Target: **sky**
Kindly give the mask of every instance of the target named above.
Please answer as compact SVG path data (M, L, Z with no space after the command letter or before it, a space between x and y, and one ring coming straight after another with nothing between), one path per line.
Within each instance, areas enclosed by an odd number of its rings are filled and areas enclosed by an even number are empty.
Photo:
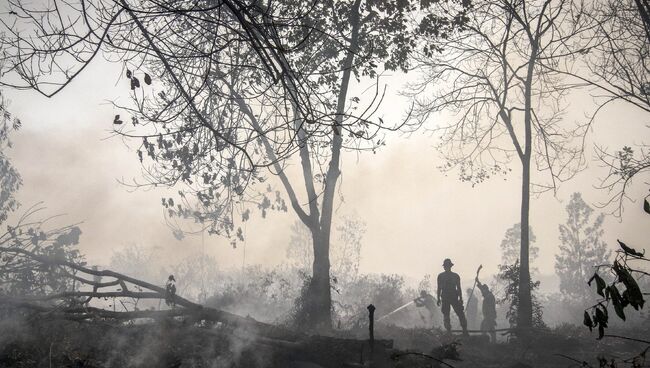
M290 226L297 218L294 213L271 213L265 220L256 215L245 227L246 242L234 250L225 238L189 236L179 242L165 224L160 198L170 192L166 189L136 190L120 183L140 179L140 169L136 154L127 143L110 135L113 116L120 113L109 101L127 102L128 80L120 75L121 65L100 61L94 63L61 93L50 100L31 91L5 90L11 102L9 110L23 121L23 127L13 136L14 148L8 153L22 176L24 184L17 196L22 204L20 211L42 200L49 215L64 214L58 221L80 224L83 233L80 248L91 264L107 265L113 251L135 244L147 247L156 246L171 260L203 252L216 256L221 268L238 267L244 264L277 264L282 262L290 236ZM443 162L434 149L436 139L425 131L387 136L387 145L375 154L344 153L336 217L355 214L367 223L360 272L400 274L413 281L440 272L443 259L451 257L463 279L471 279L480 263L484 274L494 274L501 259L500 244L506 230L518 221L520 201L520 171L515 162L509 175L493 178L474 187L459 181L454 173L442 173L436 168ZM556 195L545 193L531 201L531 222L540 252L535 264L542 275L552 275L554 260L558 247L558 225L566 220L565 208L572 192L580 191L589 204L605 202L609 194L593 187L606 172L593 159L593 143L615 149L649 140L648 117L621 103L605 109L597 118L588 139L589 167L570 182L563 183ZM638 248L646 247L650 216L642 216L641 201L649 186L641 180L637 180L630 193L637 203L626 203L623 218L606 217L605 240L615 249L617 237ZM376 116L395 120L403 116L408 103L398 95L404 76L395 75L384 80L389 83L386 99ZM583 118L591 103L588 98L569 102L576 118ZM555 288L552 281L541 290Z

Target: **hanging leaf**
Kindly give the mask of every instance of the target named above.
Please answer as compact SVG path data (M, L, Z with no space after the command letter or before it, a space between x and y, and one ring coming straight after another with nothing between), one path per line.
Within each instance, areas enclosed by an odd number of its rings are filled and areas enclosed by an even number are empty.
M607 327L608 321L608 314L607 309L602 305L604 304L598 304L598 308L597 306L596 311L595 317L596 315L595 321L600 325L604 325L602 326Z
M140 87L140 83L137 77L132 77L131 80L131 90L135 90L135 89Z
M236 234L238 240L243 242L244 241L244 237L243 232L241 228L242 227L238 227Z
M624 243L617 239L617 241L625 253L633 256L642 257L644 256L644 253L641 253L632 248L629 247Z
M614 308L617 315L624 321L626 320L625 313L624 315L624 310L623 306L619 303L614 303Z
M628 292L627 297L630 305L636 310L643 308L645 301L643 297L643 294L637 284L635 280L630 286L628 286L626 291Z
M626 318L624 312L623 298L621 296L618 290L615 285L611 285L607 288L607 292L611 297L612 302L616 313L624 322Z
M589 328L591 333L594 326L594 324L588 312L586 310L584 313L583 324Z
M604 280L596 273L594 273L594 274L590 280L588 281L588 285L591 286L592 281L596 280L597 293L602 296L605 297L605 295L603 291L606 287L606 284Z
M128 68L126 71L126 77L129 79L133 78L132 77L132 73Z
M618 290L615 285L611 285L606 288L606 293L613 302L614 303L620 302L622 298Z
M113 122L113 124L119 125L123 123L124 122L120 119L120 115L118 114L117 116L116 114Z
M630 304L629 301L629 292L630 291L626 290L622 293L621 300L622 306L625 307Z
M149 74L147 73L145 73L144 77L144 81L147 85L151 85L152 81L152 80Z
M640 289L637 282L627 269L623 266L621 266L619 262L615 261L612 268L618 277L618 280L624 284L627 290L624 293L624 297L635 310L639 310L639 308L643 308L645 301L643 297L643 294Z

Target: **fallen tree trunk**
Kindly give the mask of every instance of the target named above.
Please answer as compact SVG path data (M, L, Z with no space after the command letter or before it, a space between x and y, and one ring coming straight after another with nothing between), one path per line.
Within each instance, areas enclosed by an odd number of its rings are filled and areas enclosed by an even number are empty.
M0 254L6 257L22 256L29 260L28 264L35 269L39 267L62 267L63 274L79 283L77 290L83 285L93 288L87 291L74 290L42 295L9 296L0 294L0 303L29 309L43 313L48 312L55 312L66 318L74 320L85 320L97 318L118 320L123 321L141 318L155 318L184 317L195 322L203 321L218 322L237 328L245 328L261 336L294 340L304 337L304 335L291 330L257 321L224 311L202 306L175 294L171 295L165 288L110 270L93 269L61 258L44 256L19 247L0 247ZM97 299L108 298L117 298L173 300L174 307L170 310L137 310L113 311L87 306L93 298ZM116 279L106 282L97 282L79 274L101 277L107 277ZM100 289L121 285L121 290L100 291ZM131 291L127 285L143 289L149 291ZM50 305L56 302L60 305ZM82 302L78 298L85 298Z

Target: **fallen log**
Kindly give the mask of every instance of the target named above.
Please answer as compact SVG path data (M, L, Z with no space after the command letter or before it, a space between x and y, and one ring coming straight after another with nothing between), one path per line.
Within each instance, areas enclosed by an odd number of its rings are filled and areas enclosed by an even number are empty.
M0 295L0 304L11 305L15 307L28 309L49 316L54 316L75 321L86 320L105 319L123 322L138 319L147 319L159 320L177 317L182 317L193 324L203 321L222 323L232 329L238 328L243 329L260 336L272 339L280 339L284 341L295 341L304 339L307 335L278 326L264 323L249 317L243 317L227 312L207 307L193 308L177 308L166 310L149 310L113 311L95 307L81 306L66 307L56 306L47 307L41 304L36 304L35 301L49 300L53 298L19 298ZM123 293L122 297L127 296L131 293ZM82 297L88 293L80 293Z
M21 297L0 295L0 303L9 304L42 312L56 312L69 319L80 320L98 318L106 319L125 320L140 318L159 318L183 316L197 322L202 320L222 323L235 327L249 329L257 334L271 338L281 338L287 340L296 340L305 336L289 329L260 322L248 317L242 317L232 313L203 306L186 299L176 294L170 295L166 289L156 285L110 270L103 270L92 268L57 257L44 256L29 250L17 247L0 247L0 254L14 256L19 255L35 262L35 266L62 267L62 274L80 283L92 287L92 291L83 291L75 290L43 295L26 295ZM99 308L89 307L88 303L94 298L119 298L173 300L174 308L170 311L111 311ZM96 282L78 273L116 279L106 282ZM101 291L100 289L118 285L122 286L122 290L112 291ZM132 291L127 288L126 283L130 284L146 291ZM48 305L57 301L67 307ZM87 298L79 302L78 298Z

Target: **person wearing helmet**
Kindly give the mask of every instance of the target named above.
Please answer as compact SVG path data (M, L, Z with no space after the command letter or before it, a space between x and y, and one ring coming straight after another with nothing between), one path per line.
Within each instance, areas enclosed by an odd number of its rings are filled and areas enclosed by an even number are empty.
M451 271L453 264L450 259L446 258L443 263L444 272L440 273L437 278L437 299L443 315L444 326L448 333L451 333L450 310L452 307L458 318L464 335L468 335L467 328L467 323L463 308L462 289L460 283L460 279L459 275Z

